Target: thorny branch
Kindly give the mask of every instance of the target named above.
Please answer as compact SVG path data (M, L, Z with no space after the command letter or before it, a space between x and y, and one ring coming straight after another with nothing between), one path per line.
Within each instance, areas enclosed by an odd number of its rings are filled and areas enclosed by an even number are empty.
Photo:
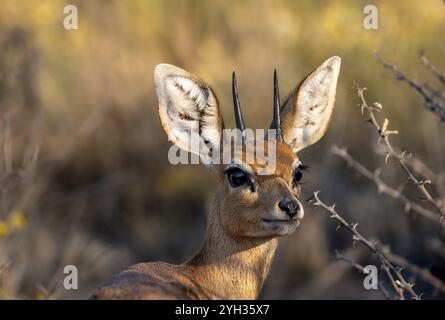
M426 107L434 114L440 118L441 122L445 122L445 106L444 106L432 96L428 92L424 87L418 84L414 81L410 79L404 74L394 65L387 62L376 53L375 56L378 61L382 64L384 68L391 70L394 75L395 75L396 79L406 83L423 97Z
M427 83L423 83L422 86L426 91L429 91L433 98L438 98L445 101L445 92L441 92L432 87Z
M387 162L390 157L394 157L398 162L402 169L408 177L410 181L414 183L427 201L431 203L441 215L441 222L445 217L445 211L441 200L435 200L425 186L432 183L430 180L418 180L407 164L406 153L407 152L397 153L389 140L389 135L398 134L398 131L388 129L389 121L386 117L381 126L377 121L374 112L382 110L382 105L375 102L373 106L369 106L364 96L365 87L361 87L355 83L354 88L357 92L357 94L361 101L361 107L362 113L366 110L370 117L369 121L375 128L379 135L379 140L383 140L388 150L385 161Z
M445 180L442 176L442 174L437 174L427 165L420 159L411 153L405 156L406 163L414 172L431 181L438 188L443 184ZM386 145L378 144L374 149L375 153L386 156L388 152ZM398 147L393 146L394 151L399 154L403 153Z
M359 263L355 261L350 258L346 257L340 253L341 252L336 251L336 258L339 260L345 261L361 273L365 273L364 272L365 267ZM391 299L391 297L388 291L385 287L381 281L379 281L378 284L378 288L386 299Z
M391 284L394 290L398 295L400 300L404 300L404 291L402 287L398 286L398 285L391 272L390 271L390 270L386 265L382 264L381 268L385 273L390 281Z
M349 223L335 210L335 205L329 206L322 202L318 197L319 191L315 191L311 199L312 205L321 207L330 214L330 217L338 221L341 227L343 227L352 234L353 242L360 242L372 252L375 254L382 265L383 270L387 273L389 279L392 285L399 294L400 299L404 299L405 297L404 293L407 292L412 299L420 300L420 298L414 291L412 288L414 284L408 283L403 276L400 269L392 264L377 246L377 245L366 238L357 230L358 223Z
M373 182L376 186L379 193L383 193L401 202L404 206L405 212L413 211L430 220L443 226L445 226L445 221L440 219L442 218L434 212L412 201L401 192L385 183L380 176L381 170L379 169L372 171L367 168L351 156L348 152L346 148L341 148L333 144L331 151L333 154L341 158L351 167L364 177Z
M422 64L423 65L436 77L443 86L445 86L445 74L441 73L425 56L423 52L421 52L419 58Z
M389 261L403 268L408 269L411 273L420 277L424 281L432 285L436 289L445 294L445 283L440 279L434 275L427 269L414 264L410 262L404 258L395 254L389 251L386 255Z

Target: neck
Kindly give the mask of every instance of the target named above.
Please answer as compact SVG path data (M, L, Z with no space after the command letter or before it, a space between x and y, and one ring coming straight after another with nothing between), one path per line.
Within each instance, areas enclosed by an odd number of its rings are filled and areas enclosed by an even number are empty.
M224 231L220 219L220 204L217 196L215 198L209 218L205 240L202 248L195 257L186 263L193 276L200 285L208 294L212 299L256 299L268 274L274 253L278 242L276 238L240 238L231 236Z

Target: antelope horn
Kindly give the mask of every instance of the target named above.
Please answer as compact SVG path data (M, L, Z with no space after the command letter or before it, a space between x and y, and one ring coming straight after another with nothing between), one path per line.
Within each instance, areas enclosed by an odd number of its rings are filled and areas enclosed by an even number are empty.
M282 132L280 114L280 103L279 90L277 74L276 70L274 70L274 98L273 113L273 117L272 128L276 130L276 139L281 141L283 140L283 136Z
M241 111L240 104L237 87L236 76L235 71L233 71L232 78L232 91L234 110L235 114L236 128L240 130L242 133L243 144L245 138L244 133L245 127L243 117Z

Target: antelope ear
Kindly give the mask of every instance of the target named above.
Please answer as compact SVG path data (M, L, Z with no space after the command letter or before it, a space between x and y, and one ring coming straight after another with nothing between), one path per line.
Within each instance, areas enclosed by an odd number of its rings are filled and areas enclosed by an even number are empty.
M341 61L340 57L335 56L328 59L314 71L306 77L292 95L286 101L282 108L281 115L283 133L285 142L296 152L313 144L322 138L326 131L333 111L335 98L337 81L340 69Z
M179 147L187 151L204 156L208 156L209 149L215 150L220 148L223 124L217 100L212 90L206 83L184 70L168 64L160 64L156 66L154 73L155 84L159 102L159 107L158 109L162 127L170 140ZM202 155L203 150L207 153ZM208 147L203 149L204 146Z

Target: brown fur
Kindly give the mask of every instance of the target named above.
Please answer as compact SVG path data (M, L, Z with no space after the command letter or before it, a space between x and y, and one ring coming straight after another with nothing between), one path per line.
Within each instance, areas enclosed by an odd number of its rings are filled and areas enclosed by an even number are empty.
M303 209L299 201L300 187L292 182L294 169L299 163L296 151L319 140L326 130L334 103L335 89L341 58L335 57L329 59L310 75L287 101L282 111L284 142L277 140L275 170L265 175L259 173L263 165L258 162L247 165L245 148L258 147L258 143L267 143L263 140L246 143L242 150L235 152L236 164L252 176L253 184L231 187L225 170L234 165L209 165L220 183L208 216L206 235L201 250L190 260L180 265L176 265L160 262L138 264L117 275L94 293L92 299L254 299L258 296L269 271L279 237L294 232L303 216ZM162 127L171 141L180 147L192 152L187 139L191 134L191 130L199 131L199 138L209 142L213 148L221 148L223 122L216 97L206 83L182 69L162 63L155 68L155 81L159 102L159 113ZM289 210L279 205L280 201L291 199L295 210L289 215ZM199 121L198 129L187 125L187 121ZM324 108L319 112L315 102L324 104Z
M271 235L262 237L245 237L255 232L258 227L255 219L257 214L256 209L264 210L265 203L274 203L290 191L283 181L278 184L276 180L290 181L291 177L291 166L296 157L286 144L277 142L277 166L274 176L258 176L258 184L265 186L256 192L263 195L250 197L240 196L236 193L231 195L227 192L228 186L222 172L220 178L222 185L218 190L214 198L208 218L208 224L205 240L201 250L191 259L183 264L176 265L160 262L138 264L112 278L109 282L97 290L91 299L255 299L258 295L267 276L278 241L276 237ZM244 208L253 208L253 216L244 216L240 210L250 212ZM256 171L259 167L252 164L252 169Z

